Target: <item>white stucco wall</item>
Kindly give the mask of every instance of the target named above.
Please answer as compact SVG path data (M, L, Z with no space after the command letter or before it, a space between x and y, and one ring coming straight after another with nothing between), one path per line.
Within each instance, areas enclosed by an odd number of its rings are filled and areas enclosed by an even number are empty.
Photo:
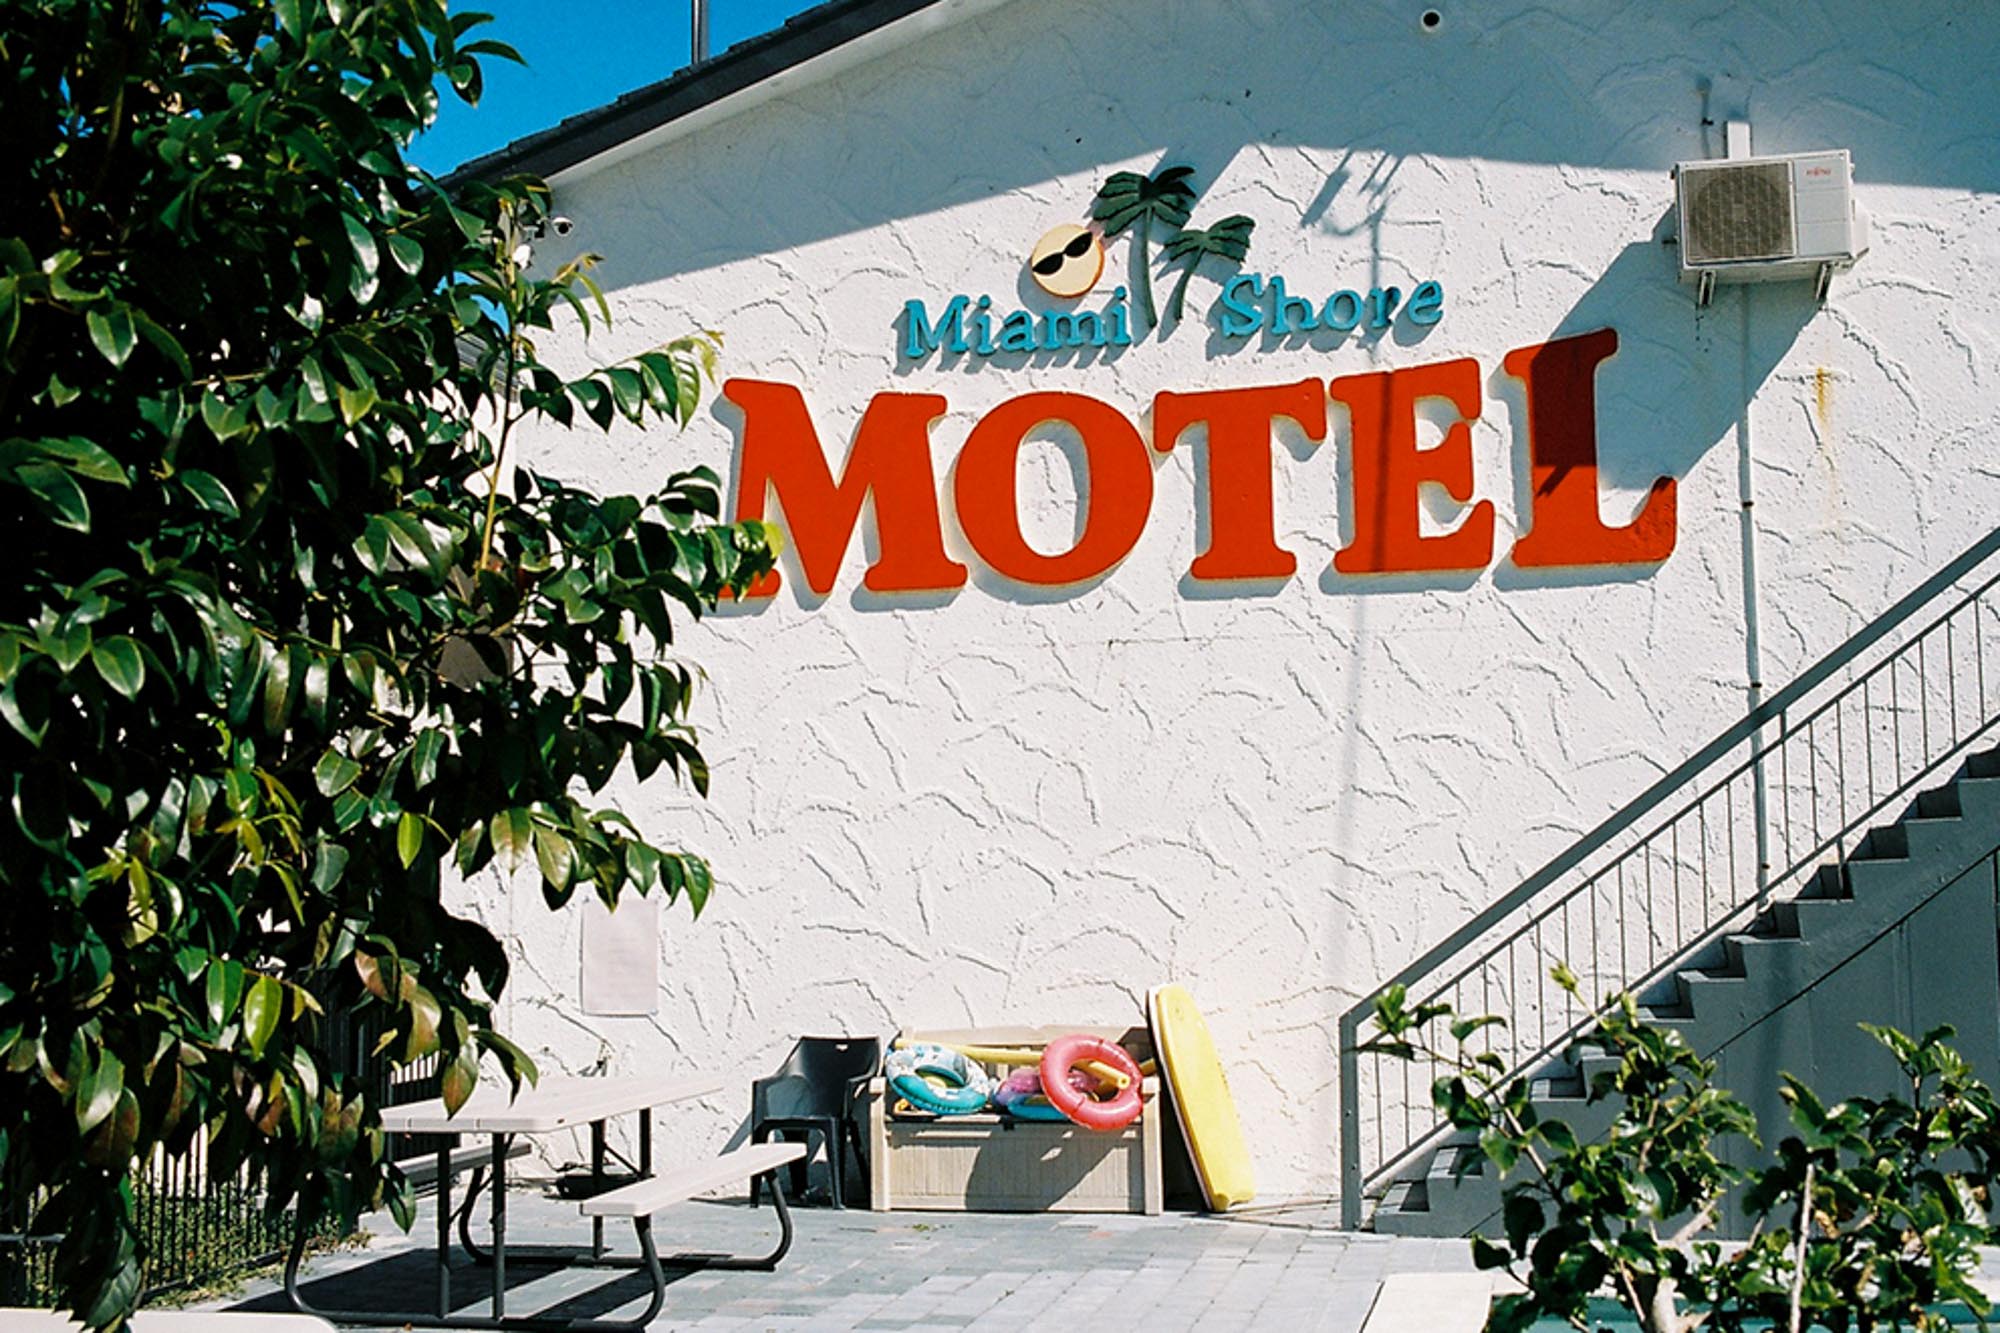
M971 1023L1136 1020L1149 985L1189 984L1221 1042L1266 1194L1329 1192L1337 1173L1334 1023L1343 1009L1740 713L1745 681L1737 471L1743 421L1754 457L1766 681L1779 683L1990 527L2000 495L2000 169L1995 14L1949 4L1447 4L1439 33L1419 30L1420 5L1299 0L1013 0L886 56L560 186L576 245L599 251L619 321L586 354L607 361L699 326L727 334L726 374L800 384L836 460L875 392L943 392L952 406L931 437L948 517L951 459L983 411L1032 388L1086 392L1143 421L1155 392L1272 383L1475 357L1486 403L1473 431L1477 493L1498 508L1495 567L1475 576L1363 582L1324 573L1342 540L1343 414L1317 447L1281 427L1276 455L1278 535L1301 569L1281 587L1190 588L1202 456L1191 440L1159 460L1150 523L1129 560L1081 591L1024 595L985 573L947 517L947 544L974 576L956 595L894 606L861 591L868 525L823 604L796 573L771 605L710 619L676 645L711 676L699 708L715 793L703 804L662 778L619 797L644 828L710 856L721 886L702 920L666 914L661 1012L652 1019L585 1019L576 1012L577 922L547 913L529 876L473 891L519 952L506 1022L551 1068L696 1066L731 1078L730 1095L675 1118L693 1148L724 1139L747 1111L747 1084L803 1033ZM906 299L982 293L1022 305L1026 250L1052 224L1083 219L1103 177L1170 161L1196 167L1198 224L1240 211L1258 221L1249 267L1313 292L1440 280L1446 313L1429 332L1221 349L1196 322L1112 356L898 361L895 322ZM1698 315L1664 245L1672 162L1720 152L1721 120L1748 113L1760 152L1851 147L1875 249L1819 309L1798 286L1729 290ZM1621 522L1656 475L1679 477L1678 550L1659 567L1537 578L1502 563L1525 506L1521 398L1498 364L1513 347L1609 325L1623 346L1597 380L1606 518ZM641 490L698 461L732 476L735 414L725 403L688 429L541 438L535 465L606 489ZM1071 536L1071 481L1058 451L1042 446L1023 465L1027 533L1053 550ZM1218 283L1204 271L1188 312L1207 312ZM1115 241L1104 287L1127 270Z

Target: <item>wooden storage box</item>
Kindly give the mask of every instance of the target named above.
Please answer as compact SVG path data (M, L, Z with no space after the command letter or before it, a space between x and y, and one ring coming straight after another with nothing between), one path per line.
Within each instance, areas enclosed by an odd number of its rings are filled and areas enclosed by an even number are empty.
M1161 1213L1163 1198L1158 1080L1143 1079L1140 1118L1118 1132L1095 1132L1067 1122L1024 1122L996 1114L938 1117L892 1115L895 1096L878 1074L864 1094L873 1210L1042 1211ZM1151 1058L1151 1036L1145 1028L1085 1027L1003 1027L903 1032L903 1039L952 1045L1039 1046L1072 1033L1089 1033L1119 1042L1141 1062Z

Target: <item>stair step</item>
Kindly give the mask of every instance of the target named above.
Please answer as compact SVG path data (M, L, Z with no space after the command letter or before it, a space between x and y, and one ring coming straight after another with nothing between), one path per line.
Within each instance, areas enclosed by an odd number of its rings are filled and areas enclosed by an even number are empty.
M1993 749L1968 755L1964 765L1964 771L1969 775L1976 778L2000 778L2000 749Z
M1796 936L1760 936L1745 934L1732 934L1724 938L1725 955L1732 971L1739 975L1747 975L1755 964L1754 960L1774 949L1797 948L1800 942Z
M1787 927L1789 935L1796 939L1802 939L1841 920L1854 907L1850 901L1843 899L1802 897L1773 905L1773 910Z
M1421 1178L1393 1181L1382 1197L1376 1212L1378 1218L1394 1214L1421 1214L1429 1211L1425 1182Z
M1717 975L1694 972L1681 972L1676 975L1685 1006L1691 1014L1697 1017L1721 1004L1733 1005L1735 1001L1747 988L1748 982L1743 975Z
M1899 892L1905 887L1912 863L1908 858L1851 860L1846 867L1847 884L1853 897L1859 899Z
M1989 824L2000 818L2000 776L1960 778L1953 786L1962 818Z
M1922 815L1906 817L1899 826L1904 831L1912 858L1922 857L1932 850L1946 846L1963 838L1966 828L1965 821L1958 814L1943 817Z
M1802 899L1838 900L1851 897L1844 867L1837 863L1827 863L1816 868L1813 874L1800 889L1796 897Z
M1484 1154L1476 1142L1458 1143L1447 1142L1434 1152L1423 1177L1449 1184L1460 1179L1460 1162L1464 1163L1463 1172L1466 1179L1484 1176L1487 1163Z
M1920 818L1959 818L1963 813L1957 782L1940 787L1920 792L1912 806L1914 816Z
M1909 855L1909 838L1905 822L1871 828L1849 859L1850 866L1855 863L1883 860L1907 859Z

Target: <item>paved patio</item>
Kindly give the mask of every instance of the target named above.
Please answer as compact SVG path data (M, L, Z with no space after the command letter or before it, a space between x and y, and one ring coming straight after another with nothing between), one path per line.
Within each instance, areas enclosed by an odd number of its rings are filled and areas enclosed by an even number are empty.
M1149 1330L1271 1328L1357 1333L1367 1323L1385 1275L1471 1272L1466 1243L1343 1234L1326 1204L1250 1210L1219 1218L1175 1212L1162 1217L876 1213L797 1207L795 1246L775 1272L690 1272L671 1278L666 1305L654 1329L1010 1329L1049 1319L1077 1329L1115 1320ZM381 1216L368 1220L376 1236L365 1248L321 1256L306 1268L308 1300L345 1309L434 1308L436 1281L430 1240L435 1231L427 1205L407 1237ZM644 1308L646 1281L630 1271L509 1269L509 1313L549 1306L568 1316L635 1314ZM734 1201L698 1201L666 1211L655 1224L661 1251L769 1248L773 1213ZM510 1241L574 1241L589 1234L574 1204L522 1186L508 1196ZM485 1314L490 1276L458 1255L452 1273L455 1311ZM263 1281L212 1308L289 1309L275 1282ZM633 1249L629 1225L607 1231L621 1250ZM1464 1290L1464 1279L1435 1285Z

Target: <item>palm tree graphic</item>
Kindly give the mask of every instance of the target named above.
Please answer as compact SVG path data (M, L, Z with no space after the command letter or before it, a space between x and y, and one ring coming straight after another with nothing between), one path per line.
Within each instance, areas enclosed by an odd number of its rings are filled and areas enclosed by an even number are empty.
M1254 221L1245 215L1230 215L1206 229L1185 229L1170 237L1164 248L1167 262L1185 261L1185 266L1169 300L1167 314L1177 325L1183 317L1185 295L1191 278L1204 259L1217 257L1239 265L1246 257Z
M1187 166L1168 166L1149 177L1128 170L1111 175L1099 189L1091 216L1103 225L1106 236L1114 236L1137 224L1133 247L1134 285L1148 328L1158 324L1151 288L1151 228L1156 219L1164 230L1177 230L1187 223L1197 194L1186 181L1194 169Z

